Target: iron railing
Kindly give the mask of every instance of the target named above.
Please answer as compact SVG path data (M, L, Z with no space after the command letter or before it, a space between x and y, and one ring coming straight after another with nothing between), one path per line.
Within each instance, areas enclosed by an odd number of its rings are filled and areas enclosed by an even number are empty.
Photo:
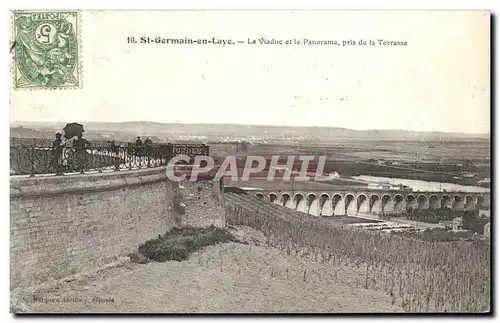
M60 175L68 173L78 173L82 174L90 172L117 171L157 167L167 165L171 158L180 154L192 157L199 155L209 155L209 147L205 145L178 144L155 144L147 146L137 147L131 143L124 145L91 146L86 148L64 147L54 147L40 146L37 141L30 145L17 143L13 146L11 141L10 154L10 175L17 175L55 174Z

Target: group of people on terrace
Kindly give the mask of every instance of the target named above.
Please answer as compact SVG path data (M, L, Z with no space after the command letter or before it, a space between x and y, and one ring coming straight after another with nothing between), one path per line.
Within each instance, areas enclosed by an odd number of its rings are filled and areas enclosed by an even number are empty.
M64 171L69 168L78 169L83 169L83 166L88 156L87 149L92 148L91 142L84 138L82 132L77 133L76 136L68 138L70 135L63 135L59 132L55 134L55 139L52 143L52 156L51 160L54 167L58 170ZM139 158L151 156L153 145L152 139L149 137L143 142L139 136L135 142L135 146L131 143L128 144L127 151L130 156L135 156ZM117 157L121 147L115 140L108 141L109 147L110 157L114 156Z
M82 133L78 134L76 138L67 139L59 132L55 134L55 139L52 144L52 149L56 150L61 149L64 147L69 148L83 149L91 147L91 142L84 138ZM148 148L152 147L153 143L151 137L149 137L143 142L138 135L135 145L135 149L141 156L143 152L149 150ZM118 148L122 146L117 144L115 140L108 141L111 151L118 151ZM129 142L129 146L131 145Z
M71 155L73 160L72 163L79 166L82 170L85 157L85 149L92 145L88 140L84 139L82 133L77 134L76 139L67 137L58 132L55 136L56 138L52 144L52 163L56 170L58 174L70 167L68 162L69 158L67 153L68 149L74 149L75 154ZM77 168L76 166L72 168Z
M141 156L142 156L145 152L147 156L151 151L152 149L152 141L150 137L147 138L143 143L140 137L138 136L136 141L135 144L136 151L136 155Z
M91 144L88 140L87 140L83 138L83 134L79 134L76 139L73 140L63 137L61 133L57 132L55 136L57 138L53 141L52 148L56 149L64 147L71 148L69 147L76 148L86 148L92 145Z

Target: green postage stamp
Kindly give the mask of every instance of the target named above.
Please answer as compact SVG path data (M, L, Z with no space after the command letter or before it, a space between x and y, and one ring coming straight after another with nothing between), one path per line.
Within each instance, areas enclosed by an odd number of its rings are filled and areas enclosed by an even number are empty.
M23 11L13 11L13 29L14 37L11 48L14 58L14 89L42 89L75 88L81 87L80 52L79 26L80 12L76 11Z

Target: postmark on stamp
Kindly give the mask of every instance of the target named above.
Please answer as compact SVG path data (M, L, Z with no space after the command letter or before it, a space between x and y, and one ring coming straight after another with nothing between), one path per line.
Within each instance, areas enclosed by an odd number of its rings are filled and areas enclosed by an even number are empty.
M41 89L74 88L81 87L79 40L79 11L13 11L13 23L14 41L12 49L14 53L14 89Z

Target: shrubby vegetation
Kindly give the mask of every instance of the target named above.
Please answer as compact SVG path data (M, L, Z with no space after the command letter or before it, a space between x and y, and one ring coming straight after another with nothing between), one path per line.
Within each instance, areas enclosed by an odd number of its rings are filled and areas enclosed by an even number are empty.
M484 227L490 220L485 217L479 217L479 210L471 211L454 211L448 208L440 208L438 209L425 209L421 210L413 209L409 209L404 213L400 215L381 215L380 219L389 219L392 217L404 217L410 220L421 222L434 223L438 223L442 221L450 221L458 217L462 217L463 221L463 229L468 230L482 234L484 231Z
M434 242L447 242L454 241L465 240L469 241L474 240L474 233L470 231L460 231L456 232L442 228L436 228L432 229L427 229L423 231L414 230L396 231L391 233L395 235L410 237L425 241Z
M163 235L159 235L157 239L150 240L139 246L139 252L149 259L159 262L163 262L171 260L175 260L180 261L188 259L190 254L207 246L233 241L235 239L230 233L223 229L213 226L206 228L185 227L181 228L174 228Z
M407 219L415 221L431 223L438 223L441 221L447 221L452 220L457 217L462 216L464 212L457 211L453 211L448 208L441 208L437 209L425 209L421 210L413 209L408 209L404 215Z
M488 218L484 217L480 217L478 211L474 212L466 212L463 217L463 228L475 232L482 234L484 233L484 226L490 221Z

